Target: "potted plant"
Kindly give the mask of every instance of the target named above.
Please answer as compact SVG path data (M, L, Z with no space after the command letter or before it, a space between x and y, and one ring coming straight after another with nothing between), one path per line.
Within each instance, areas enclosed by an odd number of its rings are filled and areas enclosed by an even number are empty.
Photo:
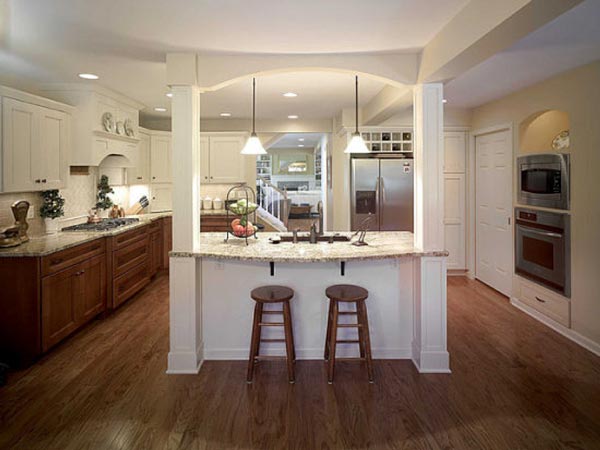
M114 205L109 195L115 192L110 186L108 177L106 175L102 175L99 182L97 186L98 190L96 208L98 212L100 217L108 217L108 210Z
M65 199L60 195L59 190L47 190L40 193L42 200L42 204L40 208L40 215L44 220L46 234L56 234L58 230L58 218L64 216L64 209Z

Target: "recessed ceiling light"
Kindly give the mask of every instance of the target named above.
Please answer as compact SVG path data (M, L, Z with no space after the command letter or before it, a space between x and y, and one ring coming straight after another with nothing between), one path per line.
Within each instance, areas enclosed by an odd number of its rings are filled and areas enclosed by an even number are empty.
M301 142L306 141L304 140L306 139L302 138L297 139Z
M219 116L224 117L231 117L231 113L227 112L223 112L219 114L221 115Z
M166 108L162 107L156 107L155 106L154 111L159 112L166 112L167 110Z
M173 93L169 92L170 93L166 93L166 95L168 98L172 98L173 97Z
M99 79L99 76L96 75L91 73L82 73L78 74L78 76L83 79L91 80L95 80Z
M299 144L298 147L304 147L304 144Z
M293 92L287 92L283 94L284 97L293 98L293 97L297 97L299 95Z
M448 100L447 99L443 99L442 101L444 104L447 103Z
M298 119L298 115L288 115L288 117L287 115L288 119Z

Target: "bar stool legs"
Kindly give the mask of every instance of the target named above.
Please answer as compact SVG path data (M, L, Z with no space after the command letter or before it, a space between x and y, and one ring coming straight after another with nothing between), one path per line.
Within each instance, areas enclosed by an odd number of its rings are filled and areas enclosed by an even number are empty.
M294 293L292 289L282 286L264 286L254 289L251 293L251 297L256 302L255 304L247 373L247 382L251 383L253 379L255 364L262 359L286 359L288 378L290 383L295 383L295 362L296 358L293 333L291 311L289 301L293 297ZM260 356L260 342L284 342L286 349L286 356ZM262 327L283 327L285 339L261 339L261 333ZM283 315L283 322L278 322L270 321L266 323L263 319L264 315L274 315ZM282 310L264 309L264 303L282 303Z
M327 367L328 383L332 385L334 377L336 354L336 347L338 343L357 343L359 346L360 354L360 358L338 358L341 359L352 359L365 361L367 368L369 382L373 382L374 378L373 373L372 358L367 310L365 301L368 296L368 291L358 286L348 285L336 285L328 288L326 294L329 299L329 310L325 343L324 358L327 362ZM337 336L338 328L357 328L358 336L358 340L338 340ZM356 315L356 323L339 323L339 317L343 315ZM339 307L340 302L355 304L356 311L341 311Z

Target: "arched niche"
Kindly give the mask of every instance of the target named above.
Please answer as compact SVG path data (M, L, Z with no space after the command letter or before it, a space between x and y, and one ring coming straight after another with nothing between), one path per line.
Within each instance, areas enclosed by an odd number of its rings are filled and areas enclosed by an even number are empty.
M570 130L570 122L568 113L560 110L545 110L533 114L526 119L520 124L519 131L519 153L534 153L553 152L552 142L559 133ZM562 152L570 150L563 149Z

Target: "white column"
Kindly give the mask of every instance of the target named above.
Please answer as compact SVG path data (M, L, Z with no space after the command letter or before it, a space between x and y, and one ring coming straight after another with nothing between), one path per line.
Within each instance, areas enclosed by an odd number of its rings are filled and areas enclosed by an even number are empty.
M168 373L197 373L203 360L202 326L201 267L200 261L191 254L199 249L200 226L200 94L197 85L172 85L172 130L173 210L173 251L180 254L170 258L170 351L168 357Z
M444 203L443 180L443 84L422 84L414 87L414 156L415 177L414 194L415 198L414 217L415 246L426 251L438 251L444 249L444 230L443 225ZM446 257L424 257L415 259L414 270L414 287L412 360L421 373L449 373L449 355L447 351L446 314Z

